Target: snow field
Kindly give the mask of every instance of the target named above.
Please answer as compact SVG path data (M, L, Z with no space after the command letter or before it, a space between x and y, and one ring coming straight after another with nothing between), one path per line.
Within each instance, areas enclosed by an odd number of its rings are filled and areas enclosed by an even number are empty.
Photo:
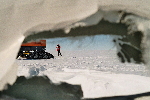
M39 60L16 60L19 66L18 71L18 76L23 76L30 77L40 75L38 76L44 75L48 76L52 82L58 84L61 82L66 82L70 84L81 85L83 92L83 98L95 98L109 96L128 95L140 93L147 92L150 90L149 83L150 85L150 79L149 77L145 77L146 73L145 66L142 64L138 65L125 63L125 64L119 62L117 57L114 55L116 51L101 51L97 50L99 51L72 51L62 52L63 56L55 56L55 59ZM54 54L56 53L51 53Z
M16 60L19 66L18 73L19 77L21 75L26 75L30 76L28 72L29 70L31 71L35 69L35 70L39 70L38 73L39 74L41 75L46 71L61 72L65 72L69 70L71 71L78 70L92 70L106 72L118 73L131 74L146 75L146 70L144 65L142 64L123 63L120 63L120 62L117 56L114 55L116 55L116 51L102 51L97 50L93 51L72 51L62 52L63 54L63 56L55 56L55 58L54 59L50 59L32 60ZM34 76L34 73L33 74Z

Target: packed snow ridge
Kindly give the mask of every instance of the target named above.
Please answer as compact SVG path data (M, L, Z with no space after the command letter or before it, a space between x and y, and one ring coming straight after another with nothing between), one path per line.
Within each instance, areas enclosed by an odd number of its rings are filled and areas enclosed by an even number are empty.
M26 37L34 33L37 33L46 30L54 31L62 29L66 32L66 36L70 32L71 28L75 28L79 26L88 26L95 25L103 19L108 21L112 23L119 23L120 19L121 19L124 12L131 13L135 15L130 15L124 18L124 23L130 26L129 29L129 34L137 30L141 31L143 33L142 46L144 49L143 59L144 59L147 65L145 66L149 67L150 63L150 45L149 32L150 26L149 22L150 16L150 7L149 9L150 1L148 0L142 1L132 0L128 0L124 1L120 0L82 0L71 1L65 0L31 0L33 1L28 0L24 1L20 0L6 0L4 1L0 1L0 15L1 13L0 20L0 46L1 44L0 53L0 90L4 89L5 83L13 84L16 78L17 70L17 64L15 63L15 59L21 44ZM106 76L113 79L120 76L118 75L110 75ZM142 81L148 80L144 77L139 76ZM136 79L138 79L138 76L130 76ZM74 81L69 80L67 81L73 84ZM56 34L50 34L51 36ZM76 76L77 79L80 76ZM88 91L84 91L85 94ZM61 37L61 35L58 36Z

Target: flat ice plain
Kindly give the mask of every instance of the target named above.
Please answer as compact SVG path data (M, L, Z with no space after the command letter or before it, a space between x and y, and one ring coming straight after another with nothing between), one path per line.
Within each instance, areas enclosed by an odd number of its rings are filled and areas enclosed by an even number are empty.
M143 64L121 63L116 55L116 51L114 50L91 50L87 51L82 50L84 51L62 51L62 56L57 56L57 51L51 52L55 57L54 59L31 60L16 60L17 64L19 65L18 72L18 76L23 76L30 77L40 75L38 76L46 75L55 83L66 82L72 84L74 84L81 85L83 92L83 97L86 98L92 98L110 96L124 95L128 95L147 92L150 90L149 83L150 85L149 77L145 77L147 72L145 67L144 64Z

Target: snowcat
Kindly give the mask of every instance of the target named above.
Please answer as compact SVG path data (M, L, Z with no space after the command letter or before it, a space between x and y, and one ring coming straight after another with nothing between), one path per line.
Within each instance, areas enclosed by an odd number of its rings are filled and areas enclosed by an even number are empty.
M45 52L46 48L46 40L41 40L37 42L24 43L22 44L20 50L19 50L17 58L21 58L20 57L22 58L29 59L48 59L53 58L55 57L51 54L47 52Z

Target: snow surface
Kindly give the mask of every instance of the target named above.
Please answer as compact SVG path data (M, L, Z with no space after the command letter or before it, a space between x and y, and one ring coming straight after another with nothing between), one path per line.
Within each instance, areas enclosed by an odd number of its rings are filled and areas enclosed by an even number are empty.
M14 64L17 53L21 44L25 37L29 35L33 32L37 32L45 30L51 30L53 31L59 29L64 29L68 33L71 27L75 27L81 25L93 25L98 23L104 16L106 21L107 20L111 22L118 22L118 18L120 18L120 14L116 12L122 10L126 12L130 12L137 15L142 16L140 19L136 19L134 20L135 16L133 18L135 23L139 30L143 31L145 35L143 42L145 49L146 47L145 54L145 59L149 67L150 63L150 45L149 32L150 24L149 26L150 12L150 0L75 0L77 1L71 0L31 0L24 0L26 1L20 0L1 0L0 3L0 47L1 45L0 52L0 89L1 91L6 83L12 84L15 80L17 71L16 65ZM123 76L120 74L114 74L109 73L100 75L102 76L107 76L101 79L110 79L109 84L106 84L107 87L112 87L111 89L117 88L121 89L123 86L118 87L114 80L118 81ZM125 75L133 78L130 79L135 79L144 80L139 85L143 88L140 88L142 92L149 90L146 84L149 80L149 78L145 77L130 75ZM126 78L121 81L121 85L128 84ZM79 77L78 74L74 74L75 78ZM135 87L132 87L133 91L128 93L134 92ZM115 93L110 93L112 96L118 93ZM92 86L96 85L96 81ZM133 25L132 22L128 24ZM69 78L67 82L70 82ZM136 82L135 80L132 84ZM103 95L108 95L107 93ZM88 96L84 94L85 97ZM74 62L74 64L76 63L78 62ZM120 76L120 78L116 78ZM95 89L97 88L93 88L93 90ZM87 92L89 91L85 91L85 93ZM89 85L88 83L85 84ZM111 72L111 67L110 70Z
M144 65L142 64L139 65L126 63L124 64L119 62L119 61L116 55L116 51L112 50L109 51L107 50L102 51L100 50L85 51L87 50L83 51L63 51L63 56L55 56L55 59L39 60L16 60L17 64L19 65L18 72L18 76L25 76L27 77L47 75L51 80L52 82L56 83L65 82L76 85L81 85L83 92L84 98L89 98L111 96L124 95L135 94L144 92L148 92L150 90L149 86L150 82L150 77L145 77L146 75L146 70ZM53 54L57 55L57 54L56 50Z

